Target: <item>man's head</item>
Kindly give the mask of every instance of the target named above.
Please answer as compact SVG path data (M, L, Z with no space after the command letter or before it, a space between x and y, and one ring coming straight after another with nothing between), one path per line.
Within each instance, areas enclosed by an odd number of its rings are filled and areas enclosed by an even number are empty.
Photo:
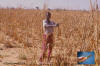
M46 18L48 21L51 17L51 14L52 13L48 12L46 14Z

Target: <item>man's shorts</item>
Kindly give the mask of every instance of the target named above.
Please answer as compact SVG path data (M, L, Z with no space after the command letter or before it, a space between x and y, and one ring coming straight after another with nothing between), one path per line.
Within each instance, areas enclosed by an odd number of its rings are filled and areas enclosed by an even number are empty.
M51 50L53 46L53 34L48 35L44 34L43 37L43 43L42 47L45 51L46 47L49 47Z
M53 44L53 34L48 35L44 34L43 37L43 43L47 42L48 43Z

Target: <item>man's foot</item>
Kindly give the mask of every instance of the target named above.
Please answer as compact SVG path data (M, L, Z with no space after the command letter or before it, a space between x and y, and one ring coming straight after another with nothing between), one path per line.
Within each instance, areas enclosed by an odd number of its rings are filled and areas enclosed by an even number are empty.
M44 62L41 61L36 61L37 64L40 65Z
M49 58L48 57L47 62L50 62L51 58Z
M47 64L52 64L54 62L50 61L47 61L46 65Z

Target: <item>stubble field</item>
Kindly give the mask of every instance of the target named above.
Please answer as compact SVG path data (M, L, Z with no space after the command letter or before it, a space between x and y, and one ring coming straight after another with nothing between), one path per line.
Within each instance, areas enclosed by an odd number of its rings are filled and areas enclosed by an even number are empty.
M41 10L33 10L15 9L0 9L0 66L37 66L36 63L38 60L41 52L42 36L43 32L42 29L42 22L44 18L45 20L45 11ZM51 20L55 22L60 24L59 29L56 27L54 31L54 45L52 54L51 58L52 57L51 61L54 62L50 65L53 66L74 66L79 66L81 65L77 65L77 52L80 51L95 51L96 57L96 64L99 64L100 62L100 53L99 55L100 51L100 36L99 38L100 29L99 31L100 25L100 19L99 21L100 16L100 12L97 13L97 12L92 13L87 11L69 11L57 10L54 10L50 11L52 15ZM44 65L47 66L49 65ZM44 61L46 61L45 59Z

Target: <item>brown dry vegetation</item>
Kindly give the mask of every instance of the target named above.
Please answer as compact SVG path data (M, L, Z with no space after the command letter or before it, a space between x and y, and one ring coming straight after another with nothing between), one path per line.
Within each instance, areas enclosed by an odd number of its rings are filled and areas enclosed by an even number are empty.
M39 56L41 52L42 34L42 21L45 17L45 12L41 10L33 10L15 9L0 9L0 50L0 66L35 66L36 62L39 58ZM99 21L100 16L100 12L99 11L97 15L95 11L92 15L91 12L83 11L66 11L58 10L60 11L54 10L52 12L51 10L52 16L52 20L58 23L60 23L60 29L55 28L54 37L54 46L52 54L52 61L54 62L51 66L72 66L80 66L75 64L77 64L77 52L80 51L95 51L98 55L99 57L98 48L100 51L100 39L99 41L100 37L100 29L99 31L100 23L100 19ZM3 64L6 62L9 62L10 60L10 62L15 61L15 63L22 61L26 63L21 65L19 64ZM99 64L100 62L100 60L96 60L97 64ZM96 24L98 25L98 29L97 31ZM62 35L58 36L58 34L59 33ZM26 47L28 46L33 46L31 47ZM98 38L97 40L97 36L98 34ZM98 17L96 16L99 15ZM8 58L8 61L7 60ZM17 60L14 60L15 59Z

